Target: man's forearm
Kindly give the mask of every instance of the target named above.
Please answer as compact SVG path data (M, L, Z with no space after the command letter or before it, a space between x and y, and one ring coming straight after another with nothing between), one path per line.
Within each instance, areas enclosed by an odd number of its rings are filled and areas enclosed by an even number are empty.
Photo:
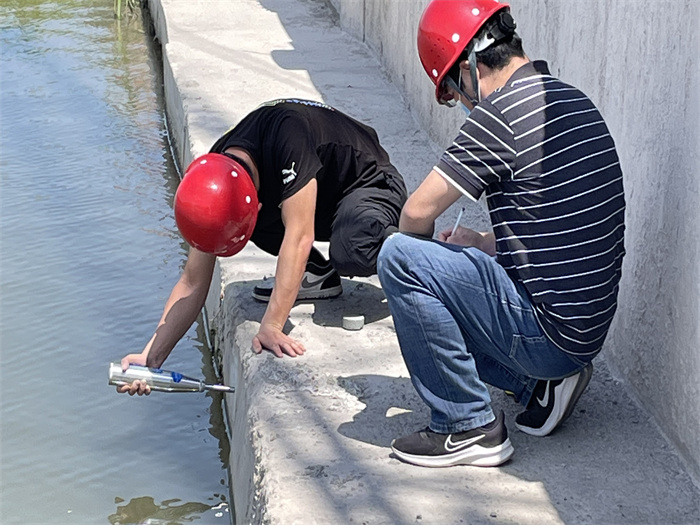
M435 219L440 216L443 212L461 196L460 192L452 185L447 182L437 171L432 170L416 191L409 197L402 210L399 223L399 231L432 238L435 226Z
M296 300L313 241L311 238L292 239L285 237L278 258L273 291L267 308L261 324L269 324L281 330L285 323Z
M434 231L434 221L425 219L412 218L402 213L399 223L399 231L406 233L410 233L430 238L432 238Z
M180 282L175 287L166 304L163 315L155 332L145 349L147 353L147 365L154 367L160 367L169 355L174 347L192 325L200 313L206 299L207 290L192 290Z
M216 256L204 253L192 248L188 257L183 273L173 288L166 303L155 333L142 352L146 358L148 366L160 367L179 340L182 338L201 312L209 289L216 260Z

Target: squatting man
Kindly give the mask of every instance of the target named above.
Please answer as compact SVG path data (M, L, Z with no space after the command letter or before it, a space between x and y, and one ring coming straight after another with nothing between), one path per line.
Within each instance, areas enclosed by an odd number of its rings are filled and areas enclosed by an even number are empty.
M432 0L423 12L418 31L418 50L423 67L435 86L437 102L461 106L468 116L453 141L401 211L400 232L387 238L379 254L378 274L389 303L401 350L416 391L431 410L428 428L394 440L392 450L403 461L433 468L460 464L495 466L506 462L513 454L502 411L494 415L486 383L510 393L526 409L516 417L515 426L525 433L546 437L569 416L591 377L593 358L599 353L615 312L624 248L624 200L622 174L614 143L599 111L584 93L552 76L545 61L531 62L525 54L508 5L494 0ZM435 219L463 195L475 201L485 194L493 231L484 234L465 228L442 232L432 241Z
M397 230L400 212L407 196L404 181L380 144L375 130L325 104L308 100L283 99L265 103L245 117L214 144L209 153L194 160L187 169L176 193L174 207L176 223L190 250L183 272L172 290L154 334L141 353L126 355L121 362L125 371L131 363L159 368L201 312L210 286L216 258L234 256L250 241L277 258L274 287L255 286L253 293L254 298L268 303L258 331L252 342L254 351L270 350L278 357L303 355L305 350L304 344L283 333L282 329L296 300L337 297L342 291L340 276L368 276L376 273L376 262L380 247L387 236ZM141 395L150 393L150 387L141 380L118 388L118 392ZM314 241L329 241L329 262L313 246Z

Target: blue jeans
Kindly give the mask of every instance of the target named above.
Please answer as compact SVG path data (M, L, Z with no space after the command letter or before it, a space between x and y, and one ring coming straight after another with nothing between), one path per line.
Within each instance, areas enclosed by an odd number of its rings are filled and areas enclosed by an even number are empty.
M466 248L398 233L387 237L378 258L378 275L387 298L405 363L417 392L431 410L430 429L440 433L461 432L482 426L494 420L489 393L485 383L513 393L517 401L526 406L539 379L559 379L573 374L585 366L590 359L567 354L552 343L541 329L529 298L523 286L513 281L495 259L475 248Z

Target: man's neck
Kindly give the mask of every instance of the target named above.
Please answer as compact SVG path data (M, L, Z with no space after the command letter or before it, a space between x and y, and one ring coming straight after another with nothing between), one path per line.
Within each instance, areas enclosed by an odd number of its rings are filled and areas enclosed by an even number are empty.
M256 190L259 190L260 186L258 169L256 163L250 155L245 149L238 147L230 147L226 149L226 152L239 157L245 162L246 162L252 171L249 175L253 181Z
M498 89L504 86L514 73L522 66L530 62L529 58L526 56L524 57L513 57L507 65L501 69L492 69L480 64L478 66L480 74L479 82L482 98L485 98Z

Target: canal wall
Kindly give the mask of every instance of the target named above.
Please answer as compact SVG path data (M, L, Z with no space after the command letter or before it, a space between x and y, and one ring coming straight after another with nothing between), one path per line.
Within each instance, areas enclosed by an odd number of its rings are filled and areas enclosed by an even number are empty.
M334 301L295 305L285 329L308 347L304 357L277 359L268 353L256 355L249 349L265 307L250 298L253 286L274 273L275 260L251 245L233 258L220 259L206 306L218 357L226 381L238 389L226 402L231 445L230 466L236 523L389 523L692 523L700 514L700 494L670 438L687 459L694 455L693 437L676 428L660 432L655 420L637 402L644 397L632 366L625 367L625 349L642 334L657 342L653 316L640 319L649 326L624 327L641 314L631 304L644 261L656 263L641 253L630 257L623 310L603 359L597 360L593 380L567 424L551 438L536 439L513 430L512 420L520 409L499 392L493 392L494 407L505 411L516 453L515 459L499 469L458 468L441 470L419 469L390 457L390 440L425 426L429 414L415 394L402 361L386 303L376 278L343 280L344 294ZM262 102L282 96L323 100L376 128L380 139L413 191L426 174L459 123L459 112L437 107L414 52L415 27L425 2L380 1L264 0L209 1L147 0L163 52L164 84L170 138L182 166L209 149L216 138ZM648 214L655 218L656 233L665 225L656 203L645 201L646 183L664 192L658 176L640 169L629 176L631 237L627 249L635 252ZM678 359L685 359L681 385L660 385L660 392L693 394L694 385L685 381L697 366L694 355L660 344L665 361L645 380L668 377ZM462 222L478 229L489 224L482 206L459 201L441 220L437 227L452 226L460 206L468 208ZM692 327L692 314L677 311L656 328L684 345L695 342L692 329L673 328L681 319ZM586 90L592 79L576 77L574 64L559 64L555 53L552 70ZM678 208L691 218L698 188L681 173L689 195L677 195ZM664 145L669 132L682 144L693 144L693 126L685 125L682 137L667 123L655 138ZM644 129L627 129L618 121L610 125L621 149L632 136L646 137ZM342 315L364 313L366 325L359 333L342 330ZM685 282L678 305L698 313L691 295L699 280ZM674 398L684 421L695 424L687 404L698 397ZM646 152L620 152L626 173ZM534 56L552 58L544 44L557 41L553 27ZM697 148L694 153L675 160L697 173ZM548 2L548 10L532 1L529 9L561 13L563 2ZM688 277L688 266L681 256L669 270ZM671 234L684 236L690 225L673 223ZM615 108L601 106L607 119L616 121ZM639 367L647 366L649 352L638 352ZM651 269L658 280L666 279L658 264ZM687 112L698 111L691 90ZM687 258L698 251L687 237ZM533 21L520 20L522 27L539 26ZM652 314L661 306L644 303ZM660 104L676 109L675 99Z
M697 0L620 0L512 0L510 4L528 55L533 59L547 59L553 74L583 90L598 105L615 139L623 169L627 203L626 255L621 286L619 308L604 351L610 365L654 418L666 435L683 454L696 476L700 476L700 234L700 45L699 30L700 4ZM450 112L431 103L432 85L426 80L415 49L416 27L427 1L331 0L339 13L341 26L361 40L374 52L420 122L434 140L445 145L458 125Z

